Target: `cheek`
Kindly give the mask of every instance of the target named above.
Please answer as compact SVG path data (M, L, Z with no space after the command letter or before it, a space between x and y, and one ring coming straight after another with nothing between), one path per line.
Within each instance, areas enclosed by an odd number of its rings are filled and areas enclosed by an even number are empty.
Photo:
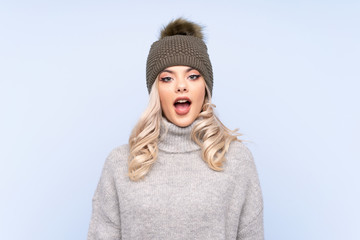
M158 89L160 101L162 106L165 106L169 104L169 101L171 101L170 95L167 88L166 87L162 87L160 85Z
M205 96L205 86L201 87L199 87L196 92L195 96L197 108L201 108L202 107Z

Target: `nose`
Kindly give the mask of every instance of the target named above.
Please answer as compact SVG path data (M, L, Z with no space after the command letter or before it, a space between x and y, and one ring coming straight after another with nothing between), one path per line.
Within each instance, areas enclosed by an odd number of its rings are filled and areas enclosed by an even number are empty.
M188 87L185 80L181 80L183 81L178 81L176 87L176 92L182 92L180 93L184 92L188 92Z

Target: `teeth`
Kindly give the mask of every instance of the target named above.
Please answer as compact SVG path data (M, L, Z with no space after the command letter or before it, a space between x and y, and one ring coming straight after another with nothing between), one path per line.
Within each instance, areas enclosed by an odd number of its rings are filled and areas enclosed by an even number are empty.
M179 100L176 102L181 103L189 102L186 100Z

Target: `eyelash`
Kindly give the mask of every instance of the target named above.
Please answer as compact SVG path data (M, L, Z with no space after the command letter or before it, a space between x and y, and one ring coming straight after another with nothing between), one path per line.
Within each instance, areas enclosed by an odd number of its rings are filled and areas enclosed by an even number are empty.
M191 74L188 78L192 79L190 80L195 80L199 78L201 75L192 74L192 76ZM161 81L166 82L168 82L173 78L169 77L163 77L165 78L161 78ZM194 77L196 78L193 78Z
M171 79L171 77L165 77L160 79L162 80L160 81L167 82L169 82ZM169 81L167 81L167 80L168 80Z
M198 79L201 75L199 75L193 74L188 77L193 80L194 80ZM191 77L195 77L195 79L194 79Z

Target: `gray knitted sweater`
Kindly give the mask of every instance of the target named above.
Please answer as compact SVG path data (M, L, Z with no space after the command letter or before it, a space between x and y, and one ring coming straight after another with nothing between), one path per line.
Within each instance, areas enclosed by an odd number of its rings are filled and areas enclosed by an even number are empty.
M264 238L263 223L263 200L257 172L252 154L244 144L236 141L232 142L226 155L225 170L221 172L214 171L202 160L200 147L190 139L191 130L198 119L189 126L184 128L175 125L164 118L164 123L161 127L158 158L150 171L143 181L135 182L129 180L128 175L127 159L129 152L128 144L114 148L105 161L101 176L92 200L92 211L87 240L110 240L121 239L125 240L148 239L196 239L203 240L237 239L256 240ZM168 134L164 133L167 126Z

